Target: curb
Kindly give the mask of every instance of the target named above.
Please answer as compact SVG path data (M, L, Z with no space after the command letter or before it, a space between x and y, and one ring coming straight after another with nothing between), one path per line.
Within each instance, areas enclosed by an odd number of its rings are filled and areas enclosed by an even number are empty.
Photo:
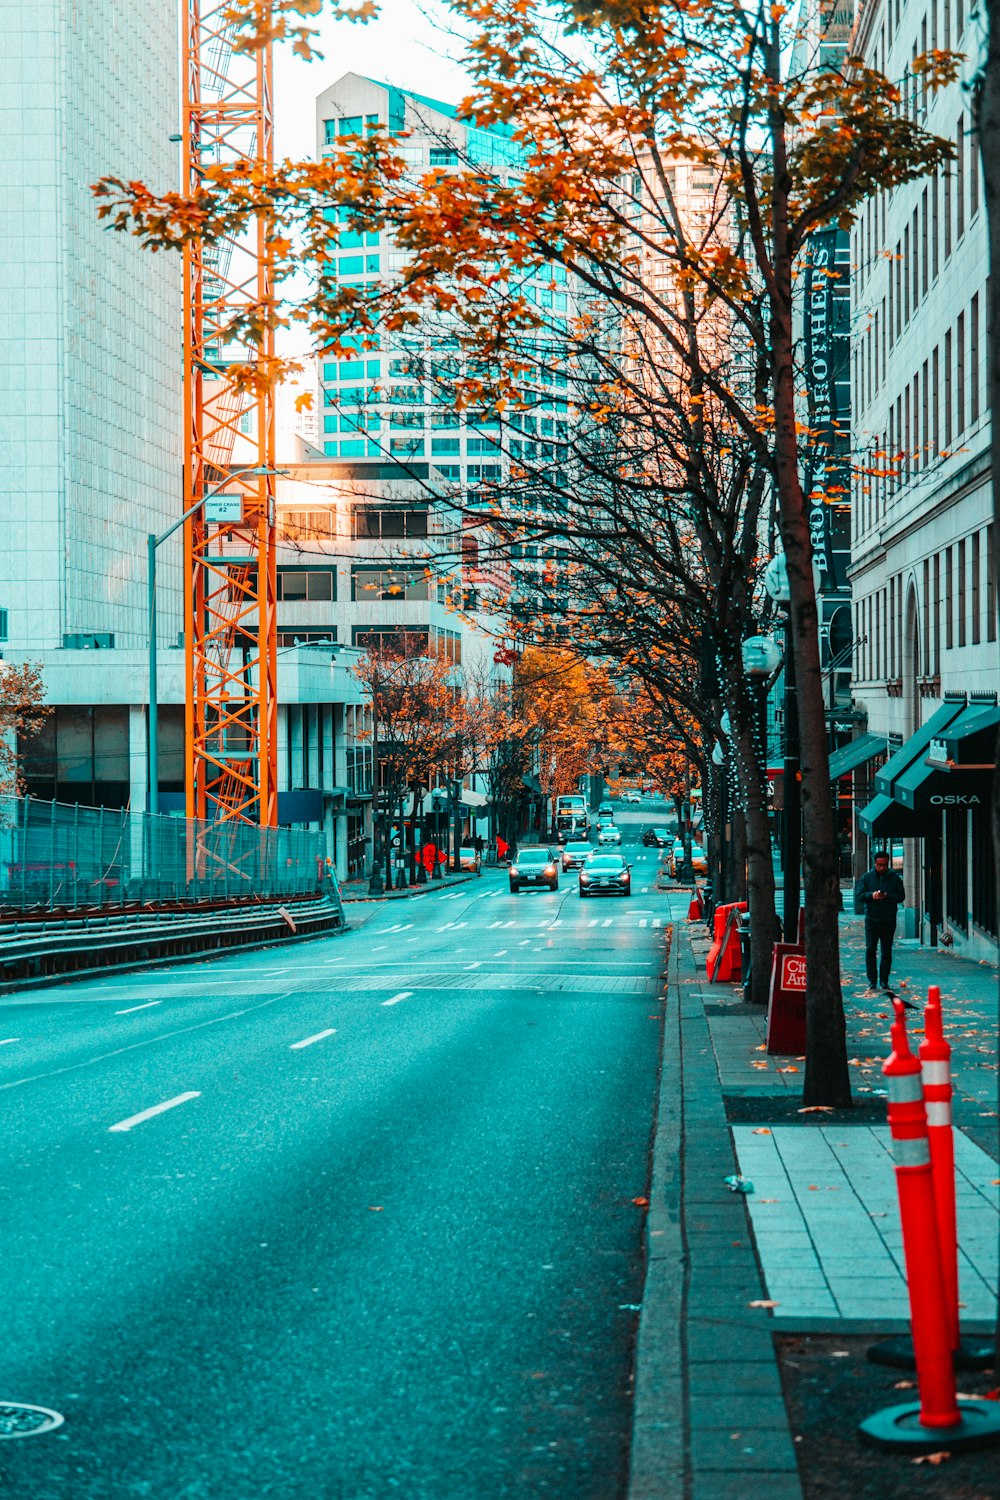
M404 900L419 894L430 894L428 887L441 889L469 882L480 877L470 873L437 881L429 881L422 885L410 887L403 891L395 891L385 892L382 896L360 895L346 895L341 889L341 899L343 904L375 903Z

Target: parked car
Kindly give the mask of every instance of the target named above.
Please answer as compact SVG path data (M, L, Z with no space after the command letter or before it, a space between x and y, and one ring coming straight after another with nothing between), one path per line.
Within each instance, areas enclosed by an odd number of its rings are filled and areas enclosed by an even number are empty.
M598 833L598 846L621 845L621 832L613 822L609 822L599 826Z
M593 851L591 843L580 841L567 842L562 851L561 862L563 871L581 867Z
M672 878L679 880L684 858L684 847L682 838L675 838L668 859L668 872ZM692 839L691 853L692 869L696 875L707 875L707 857L705 847Z
M524 846L519 848L509 870L509 884L511 893L517 893L524 885L543 885L554 891L558 888L558 864L559 856L546 846Z
M601 894L627 896L631 893L630 868L622 855L595 850L579 872L579 893L581 898Z
M642 798L641 794L636 790L627 790L621 794L619 801L624 804L641 804Z
M460 869L473 871L477 874L481 873L481 857L473 847L461 847L459 853L459 861Z
M661 827L647 826L642 829L641 842L645 847L656 847L669 848L673 840L673 836L670 831Z

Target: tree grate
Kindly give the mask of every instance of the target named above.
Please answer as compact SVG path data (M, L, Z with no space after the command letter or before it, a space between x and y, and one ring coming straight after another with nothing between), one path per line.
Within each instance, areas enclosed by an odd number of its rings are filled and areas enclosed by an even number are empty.
M63 1416L56 1412L39 1406L0 1402L0 1439L12 1439L41 1434L54 1430L62 1425L64 1421Z

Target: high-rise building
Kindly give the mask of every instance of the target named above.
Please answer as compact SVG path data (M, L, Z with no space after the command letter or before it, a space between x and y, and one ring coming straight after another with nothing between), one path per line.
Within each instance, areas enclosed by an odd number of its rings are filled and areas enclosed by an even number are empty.
M163 529L177 516L181 489L180 353L181 265L177 254L150 255L131 235L109 232L99 223L91 185L106 174L145 179L159 190L178 186L179 148L168 139L178 131L178 33L176 0L148 0L137 10L120 0L92 0L68 5L57 0L7 0L0 64L4 246L0 262L0 503L5 545L0 548L0 608L6 610L10 649L137 646L145 640L145 535ZM163 638L175 637L180 626L179 542L161 557L160 615Z
M965 80L975 68L978 42L966 0L894 4L868 0L860 12L852 50L900 84L905 110L955 146L955 160L932 175L869 198L853 229L852 392L855 481L851 578L854 594L855 704L866 714L872 757L890 756L874 775L874 795L857 817L860 835L896 847L904 856L909 934L984 956L997 953L996 886L989 831L989 777L980 767L993 759L998 681L997 604L989 560L994 548L986 346L988 248L979 155L967 96L960 81L929 96L911 64L930 47L965 51Z

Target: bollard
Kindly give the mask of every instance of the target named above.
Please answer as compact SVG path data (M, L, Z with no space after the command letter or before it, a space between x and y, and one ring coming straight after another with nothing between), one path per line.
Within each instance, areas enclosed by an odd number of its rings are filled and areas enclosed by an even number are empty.
M954 1351L958 1346L958 1270L954 1144L952 1132L952 1090L950 1074L951 1047L944 1038L939 988L929 987L925 1014L925 1035L919 1049L937 1222L942 1278L949 1324L950 1347Z
M955 1368L970 1370L990 1368L994 1356L992 1342L984 1339L963 1341L960 1337L957 1228L954 1141L952 1119L951 1049L944 1035L939 986L929 986L925 1010L924 1039L919 1048L941 1260L942 1279L949 1319L950 1338ZM914 1368L915 1359L912 1341L906 1338L885 1340L867 1351L872 1361L900 1368Z
M945 1447L952 1451L1000 1443L1000 1410L997 1403L969 1400L957 1401L952 1353L951 1321L943 1290L934 1183L919 1060L909 1050L903 1002L894 999L895 1019L891 1028L893 1050L882 1069L888 1085L888 1118L892 1138L920 1403L908 1403L877 1412L859 1425L859 1436L874 1446L920 1453Z

